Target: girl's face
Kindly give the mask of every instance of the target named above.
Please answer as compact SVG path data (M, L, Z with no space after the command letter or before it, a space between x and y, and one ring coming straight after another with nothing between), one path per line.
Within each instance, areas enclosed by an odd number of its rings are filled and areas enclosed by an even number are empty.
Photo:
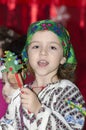
M32 38L31 43L28 48L28 52L29 62L31 66L35 73L35 75L45 76L48 75L52 75L52 76L56 74L59 66L59 64L64 64L65 60L65 57L63 57L63 50L62 45L61 45L59 40L57 36L57 34L56 36L53 32L49 31L39 31L35 33Z
M3 74L3 80L4 82L2 91L3 95L4 98L7 103L10 103L11 99L12 96L14 92L15 92L18 87L17 80L16 82L15 76L16 75L12 74L10 72L8 73Z

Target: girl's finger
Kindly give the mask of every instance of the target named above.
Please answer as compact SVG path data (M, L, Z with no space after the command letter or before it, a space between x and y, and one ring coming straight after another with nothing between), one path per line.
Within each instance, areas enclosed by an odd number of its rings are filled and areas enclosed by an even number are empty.
M29 94L33 91L31 89L27 88L22 88L21 91L21 93Z

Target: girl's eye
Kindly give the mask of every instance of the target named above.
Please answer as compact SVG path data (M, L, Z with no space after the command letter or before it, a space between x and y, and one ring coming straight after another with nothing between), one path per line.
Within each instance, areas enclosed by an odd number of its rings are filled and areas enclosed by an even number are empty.
M54 50L58 49L54 46L51 46L52 51L53 50Z
M33 49L38 49L39 47L40 46L36 45L31 48Z

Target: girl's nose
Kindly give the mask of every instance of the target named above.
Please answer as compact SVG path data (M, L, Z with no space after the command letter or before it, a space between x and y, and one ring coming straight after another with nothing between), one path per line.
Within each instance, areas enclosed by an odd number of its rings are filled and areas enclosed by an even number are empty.
M47 55L48 51L47 53L47 48L43 48L40 50L40 54L43 55Z

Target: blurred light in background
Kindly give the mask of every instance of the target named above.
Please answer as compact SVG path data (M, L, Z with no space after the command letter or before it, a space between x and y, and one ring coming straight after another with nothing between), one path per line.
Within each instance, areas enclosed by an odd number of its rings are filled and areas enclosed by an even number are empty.
M82 0L81 6L80 19L80 27L83 28L84 28L85 24L85 12L86 4L86 0Z

